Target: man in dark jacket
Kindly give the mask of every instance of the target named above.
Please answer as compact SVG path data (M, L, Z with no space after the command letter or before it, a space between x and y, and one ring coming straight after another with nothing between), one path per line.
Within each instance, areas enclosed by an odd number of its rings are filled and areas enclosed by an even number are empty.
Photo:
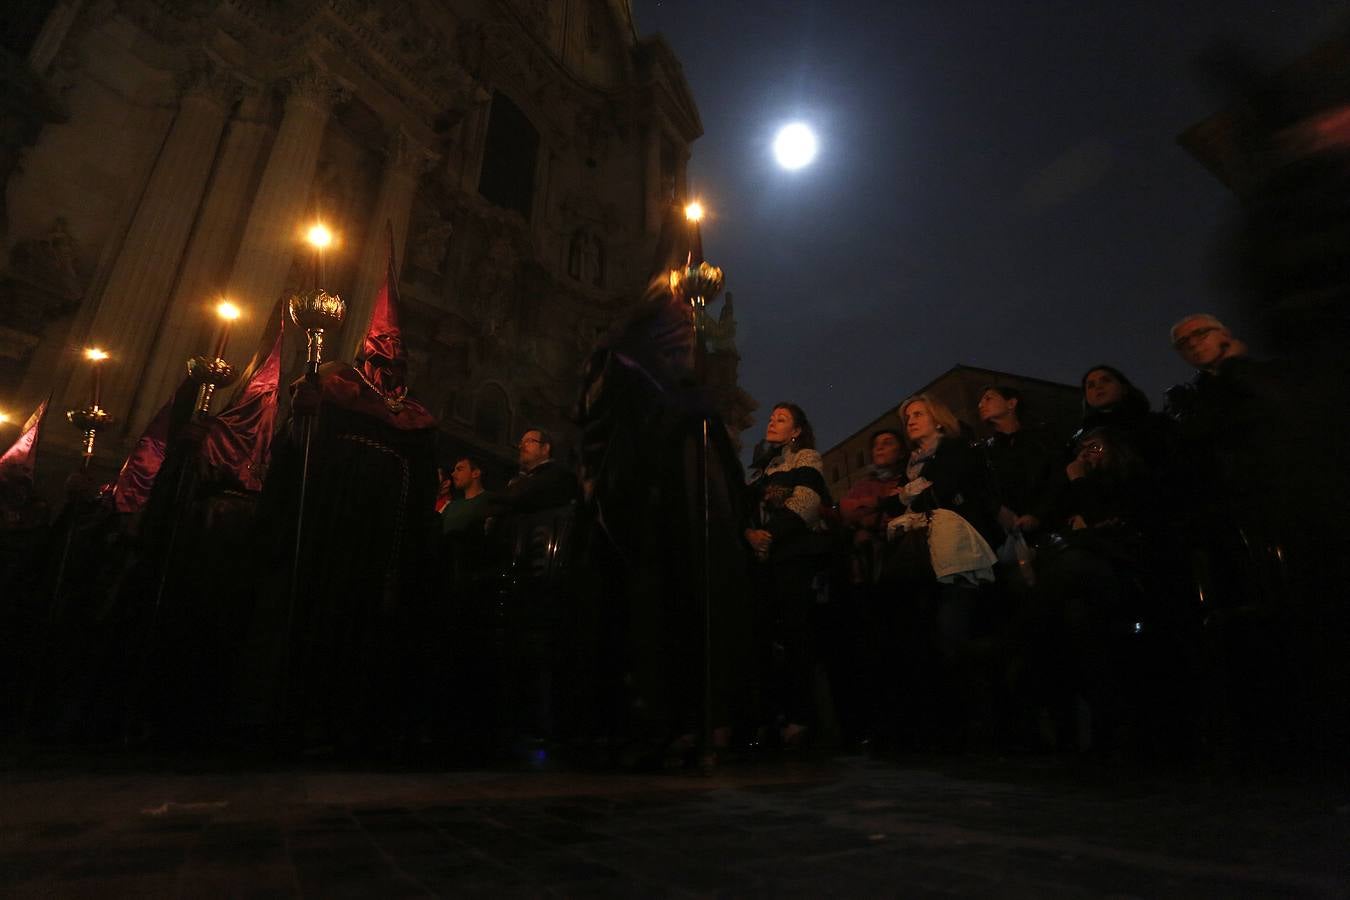
M1342 416L1312 361L1307 365L1251 358L1244 343L1212 315L1200 314L1184 318L1172 328L1172 342L1179 355L1198 370L1194 380L1168 391L1168 412L1178 421L1193 486L1187 499L1189 532L1199 582L1220 607L1234 607L1233 624L1224 630L1231 696L1244 699L1245 739L1267 738L1293 730L1314 745L1350 743L1346 721L1350 671L1343 648L1350 628L1343 596L1346 577L1341 523L1350 496L1344 467L1337 458L1335 434Z
M523 433L518 444L520 472L493 501L494 514L514 513L523 514L567 505L578 498L579 490L575 474L552 458L553 438L546 430L531 428Z
M1056 490L1062 480L1062 441L1056 441L1045 429L1025 424L1025 405L1020 393L1014 388L1002 385L992 385L983 391L978 404L980 419L994 431L983 443L1000 509L998 515L1000 523L1008 533L1015 529L1030 534L1039 531L1048 521Z

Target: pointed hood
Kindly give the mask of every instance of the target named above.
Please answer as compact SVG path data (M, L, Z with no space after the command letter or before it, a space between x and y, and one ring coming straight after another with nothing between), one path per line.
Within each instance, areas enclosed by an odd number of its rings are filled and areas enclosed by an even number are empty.
M176 429L190 417L189 405L195 398L197 386L185 378L171 397L150 421L120 469L111 489L113 508L118 513L134 513L142 509L148 500L166 455L168 443Z
M644 293L626 315L614 324L598 344L598 349L616 352L628 362L638 364L660 383L668 387L692 374L696 336L692 308L675 296L671 287L670 272L702 261L701 237L696 223L688 222L679 204L672 204L663 223L653 262L653 270Z
M36 409L26 421L19 436L12 446L0 458L0 481L31 485L34 478L36 454L47 409L51 400L49 396Z
M364 379L385 399L396 402L404 400L407 393L406 379L407 359L398 320L398 277L395 259L392 227L391 223L387 230L388 249L386 275L377 296L368 330L358 357L357 367Z
M210 481L238 486L251 491L261 490L263 478L269 461L278 401L284 326L284 318L270 352L254 370L236 396L234 402L208 423L208 432L201 445L200 457Z

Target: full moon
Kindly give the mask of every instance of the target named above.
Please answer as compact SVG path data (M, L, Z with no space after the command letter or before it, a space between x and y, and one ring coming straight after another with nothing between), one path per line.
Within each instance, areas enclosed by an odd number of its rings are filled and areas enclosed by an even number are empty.
M797 122L786 125L778 131L773 143L773 151L779 165L784 169L793 170L799 169L811 163L815 157L818 147L817 138L811 129L803 123Z

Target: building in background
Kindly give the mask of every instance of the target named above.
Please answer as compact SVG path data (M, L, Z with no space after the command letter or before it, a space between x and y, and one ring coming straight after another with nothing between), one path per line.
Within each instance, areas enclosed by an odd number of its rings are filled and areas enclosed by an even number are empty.
M1229 90L1226 107L1190 127L1177 138L1182 147L1232 191L1240 203L1239 216L1226 235L1227 278L1268 350L1287 357L1331 361L1343 358L1350 331L1350 131L1350 29L1342 29L1293 62L1276 70L1233 49L1212 62L1212 76Z
M628 0L206 0L183 4L145 0L16 2L2 12L5 69L0 240L0 404L26 410L53 389L58 410L81 404L87 387L77 348L95 343L109 352L102 403L122 424L100 441L101 465L113 465L175 386L188 356L206 352L214 327L207 308L223 294L245 309L226 355L238 366L273 335L286 296L312 276L312 261L297 238L305 225L321 217L340 239L325 259L326 285L348 301L348 318L330 357L350 360L360 343L384 269L386 223L392 224L401 277L402 321L414 394L440 417L447 445L510 464L518 432L531 425L566 430L581 361L595 339L645 287L660 225L670 204L683 200L690 146L703 130L679 62L660 36L639 37ZM728 422L747 422L753 404L735 384L734 329L727 306L719 339ZM74 430L53 427L46 448L74 448ZM295 374L303 342L291 334L287 359Z
M972 438L989 433L979 420L977 404L984 389L994 384L1015 387L1023 396L1028 412L1025 421L1041 423L1067 440L1076 429L1081 416L1081 396L1079 387L1010 373L958 364L925 385L897 397L893 406L845 439L822 453L826 480L836 501L845 494L854 482L864 476L871 462L870 453L873 432L883 429L894 429L904 434L897 408L906 397L922 393L931 394L951 408L963 425L970 428Z

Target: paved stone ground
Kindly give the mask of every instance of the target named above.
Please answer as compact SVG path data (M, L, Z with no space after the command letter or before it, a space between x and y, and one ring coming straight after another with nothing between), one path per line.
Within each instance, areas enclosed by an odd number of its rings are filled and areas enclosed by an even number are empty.
M1350 895L1350 789L1321 778L1236 783L1083 767L1062 762L983 760L875 762L859 758L771 762L723 768L713 775L640 776L568 772L382 772L330 770L232 771L220 762L188 772L183 761L91 760L9 770L0 795L0 894L12 897L209 897L650 896L1346 897Z

